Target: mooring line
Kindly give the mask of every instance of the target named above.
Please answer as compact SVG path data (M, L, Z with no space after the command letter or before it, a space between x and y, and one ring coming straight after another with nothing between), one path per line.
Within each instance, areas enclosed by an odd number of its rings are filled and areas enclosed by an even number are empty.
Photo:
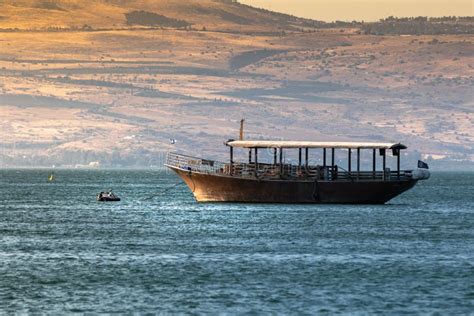
M153 199L153 198L163 194L178 186L182 182L178 182L176 183L170 187L167 188L155 194L143 199L145 201Z

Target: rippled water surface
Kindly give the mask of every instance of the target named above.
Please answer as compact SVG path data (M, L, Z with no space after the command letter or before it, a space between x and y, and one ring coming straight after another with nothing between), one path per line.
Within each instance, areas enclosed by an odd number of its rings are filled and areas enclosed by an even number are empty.
M244 313L248 312L293 313L341 312L376 313L472 313L474 309L474 174L440 173L384 206L196 204L185 186L173 175L158 171L78 171L56 170L57 182L47 183L48 170L2 170L0 176L0 309L4 312L126 312ZM111 187L123 198L123 202L106 204L94 201L96 193Z

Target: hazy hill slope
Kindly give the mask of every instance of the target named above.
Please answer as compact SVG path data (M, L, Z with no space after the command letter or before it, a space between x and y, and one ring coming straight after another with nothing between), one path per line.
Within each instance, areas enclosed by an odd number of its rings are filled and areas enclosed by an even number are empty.
M246 137L260 139L343 140L402 141L412 150L401 162L411 169L421 159L462 169L464 165L474 166L474 54L474 42L471 34L393 36L364 34L357 25L330 25L308 32L307 26L318 27L316 22L253 8L229 1L195 0L60 0L56 1L0 0L0 98L0 166L65 166L86 165L98 161L104 166L162 166L165 151L174 150L226 160L228 153L220 144L227 139L236 137L240 119L246 118ZM4 30L13 27L21 30Z
M194 28L199 29L205 28L212 30L235 31L265 31L281 29L291 29L295 26L306 21L287 15L274 13L227 1L207 0L94 0L87 1L68 0L6 0L0 2L0 10L2 18L0 20L0 28L37 29L58 28L81 28L86 25L95 29L100 28L125 28L137 23L127 23L126 13L141 11L159 15L170 19L174 19L186 22ZM160 26L158 22L155 26Z

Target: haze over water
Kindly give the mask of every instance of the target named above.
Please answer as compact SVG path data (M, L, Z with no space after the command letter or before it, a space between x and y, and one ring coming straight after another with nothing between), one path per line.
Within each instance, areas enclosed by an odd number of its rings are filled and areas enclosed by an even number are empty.
M467 314L474 310L474 229L473 173L434 173L433 177L384 206L316 205L196 204L188 190L174 175L157 171L56 171L57 182L47 183L48 170L0 170L0 275L0 310L7 313L128 312L242 313L246 312L293 313L337 312L382 313L426 313ZM124 200L119 203L103 204L95 201L95 193L112 187Z

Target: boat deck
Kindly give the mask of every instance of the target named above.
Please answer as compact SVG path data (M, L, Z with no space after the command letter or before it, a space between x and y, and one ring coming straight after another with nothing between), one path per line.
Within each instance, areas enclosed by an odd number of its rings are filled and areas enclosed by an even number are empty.
M339 166L299 165L288 164L244 163L227 163L199 158L175 153L169 153L165 165L169 167L189 172L196 173L219 176L246 179L273 180L302 181L404 181L408 181L412 179L412 170L391 171L387 169L386 171L348 171Z

